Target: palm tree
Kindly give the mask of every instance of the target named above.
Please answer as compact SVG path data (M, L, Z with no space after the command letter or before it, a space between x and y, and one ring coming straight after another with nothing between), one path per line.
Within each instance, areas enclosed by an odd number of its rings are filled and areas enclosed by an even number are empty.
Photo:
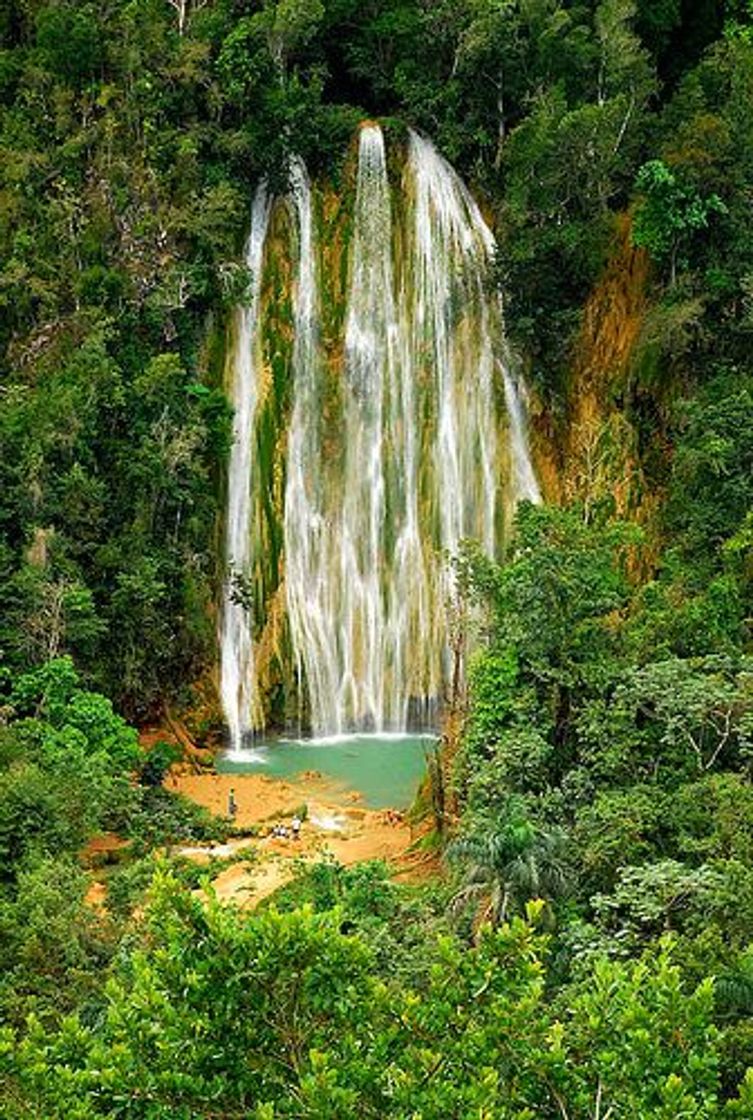
M569 886L571 874L566 857L566 835L561 829L546 830L537 828L527 819L519 818L454 841L448 849L448 859L464 868L463 882L451 902L452 911L459 914L472 899L483 901L483 908L479 915L479 922L489 922L495 927L507 920L511 910L521 910L531 898L542 898L549 901L564 894Z

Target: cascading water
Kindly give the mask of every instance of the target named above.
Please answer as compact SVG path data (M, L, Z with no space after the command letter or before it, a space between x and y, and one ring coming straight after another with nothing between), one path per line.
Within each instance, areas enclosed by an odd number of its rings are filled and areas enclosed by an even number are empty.
M344 346L345 455L342 484L343 498L338 550L333 577L337 584L338 650L340 688L326 714L319 708L317 724L341 731L347 722L382 728L386 720L385 701L389 691L389 651L385 642L387 621L383 579L389 559L384 553L387 503L383 423L389 407L389 382L396 355L397 331L393 293L390 204L383 136L377 127L364 127L361 134Z
M527 433L525 402L527 394L524 385L516 381L506 364L502 361L501 365L506 406L509 423L510 449L513 469L512 485L514 502L526 500L536 503L541 502L541 493L530 456Z
M414 195L415 265L403 302L414 302L412 337L418 342L414 376L418 381L422 361L434 374L440 436L435 447L443 505L441 517L443 547L453 552L464 536L481 540L490 556L495 552L496 501L500 486L496 457L499 439L494 402L494 370L501 370L508 418L513 500L541 501L528 443L523 392L510 370L506 354L501 302L488 288L488 273L495 250L495 240L477 205L464 183L428 140L411 131L409 139L408 183Z
M256 370L258 361L259 313L263 255L270 213L270 200L263 182L257 189L252 207L250 233L247 245L246 264L250 274L248 302L236 311L232 357L232 399L234 407L233 439L228 470L228 499L226 529L226 558L227 572L224 584L220 639L221 661L221 698L227 724L231 751L240 751L244 737L251 731L254 681L254 668L252 623L242 586L250 576L251 548L250 511L253 433L257 396Z
M476 538L492 556L502 532L507 497L540 500L526 437L524 395L506 360L501 302L487 285L495 241L468 189L426 139L409 133L400 204L393 210L383 134L376 124L362 127L340 344L325 336L319 302L326 278L326 246L317 243L312 187L300 160L292 161L287 206L293 230L291 410L288 424L283 524L285 605L297 677L307 696L310 727L318 736L362 729L384 732L433 723L448 673L446 608L454 592L446 558L465 537ZM223 633L223 693L232 741L240 742L245 722L227 704L228 695L251 705L241 686L244 662L249 693L252 658L247 616L236 619L228 592ZM237 442L245 441L245 451L234 449L230 473L249 476L253 389L246 412L236 419ZM259 271L270 205L257 199L249 249L255 244ZM228 526L228 555L236 568L248 563L236 533L249 533L248 514ZM247 310L246 328L253 335L259 288ZM261 361L258 345L250 336L242 352ZM498 418L501 395L508 415L508 439ZM241 652L226 656L225 641Z
M345 330L342 386L344 438L339 468L326 462L319 428L324 392L324 368L317 351L314 313L304 312L313 299L312 246L311 195L299 172L294 176L293 189L299 234L297 295L295 303L294 408L290 428L285 512L286 592L292 640L308 686L312 727L319 733L337 734L352 726L380 730L405 727L411 680L405 647L411 635L410 616L427 612L417 511L415 457L410 450L412 425L395 420L409 390L399 377L399 330L394 298L390 201L383 136L376 126L362 128ZM391 425L393 457L388 465L386 424Z
M434 402L436 418L430 455L434 462L433 483L439 522L439 546L453 552L463 537L480 539L489 555L495 551L495 504L499 488L496 466L498 439L493 397L494 340L499 331L495 300L486 294L486 275L494 241L472 197L456 173L427 140L411 132L406 173L409 193L413 195L413 221L411 255L404 284L404 302L407 310L406 329L413 383L429 386L429 400Z
M296 220L297 244L294 304L293 409L289 432L284 524L286 603L299 680L304 677L309 691L313 727L326 727L328 715L342 686L336 651L338 618L331 570L337 562L334 527L325 507L327 490L322 451L323 368L318 346L317 286L311 188L303 163L295 160L291 170L292 202Z

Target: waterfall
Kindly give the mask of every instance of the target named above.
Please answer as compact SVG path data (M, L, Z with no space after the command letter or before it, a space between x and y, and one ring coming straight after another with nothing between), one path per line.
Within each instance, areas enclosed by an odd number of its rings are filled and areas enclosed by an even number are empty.
M527 500L536 503L541 502L541 494L531 459L528 442L525 405L527 397L526 387L522 381L516 381L506 364L503 360L500 364L502 372L506 407L509 423L510 448L513 471L513 501Z
M323 368L318 346L317 276L311 188L304 165L296 159L291 168L291 187L297 237L294 303L293 410L289 428L284 523L286 604L299 681L305 678L310 700L312 726L339 731L334 714L341 689L342 674L338 658L337 628L339 621L336 598L337 586L333 573L337 554L336 530L326 512L327 487L321 429L324 397Z
M528 447L524 385L512 374L505 347L501 300L489 287L488 275L495 248L493 235L465 184L427 139L409 132L398 205L393 206L383 133L377 124L366 124L360 130L355 194L347 250L342 323L319 300L331 279L329 245L318 237L319 213L325 214L300 159L291 161L289 195L278 204L287 212L292 264L290 403L284 466L283 561L281 571L293 667L314 734L337 734L358 729L385 732L432 724L450 676L447 614L455 599L448 557L467 536L479 540L489 555L497 553L510 498L540 500ZM241 313L234 367L235 439L230 467L227 552L232 571L249 567L249 485L254 409L254 363L262 360L258 343L259 277L270 204L262 187L255 201L248 255L255 285L249 307ZM229 583L223 616L222 693L232 743L239 744L250 723L253 658L248 613L234 604Z
M379 128L368 126L361 129L350 274L344 340L345 449L342 515L339 548L339 596L341 683L337 706L331 715L339 732L345 720L381 729L385 721L385 698L388 693L386 654L386 605L381 581L390 562L385 549L387 498L385 472L384 419L389 408L388 389L395 358L398 331L394 308L391 236L391 212L383 137Z
M221 698L227 724L231 750L239 751L252 726L254 671L252 621L249 610L247 582L250 578L251 558L251 475L253 464L253 428L257 397L256 365L258 360L259 315L263 256L270 212L270 200L263 182L257 189L252 206L250 233L246 253L246 264L250 274L250 286L247 303L236 311L231 366L232 374L231 397L234 408L233 436L228 469L228 494L226 528L226 575L224 583L220 635L221 665Z
M414 206L412 261L406 278L405 303L410 309L406 332L412 343L410 358L414 383L429 382L436 411L436 428L431 454L435 464L434 482L439 518L441 548L453 552L463 537L477 537L491 556L496 546L495 513L498 484L495 469L498 439L493 397L494 337L499 328L495 302L486 292L488 265L494 242L474 200L456 173L427 140L411 132L406 172Z
M312 305L315 282L310 190L299 168L293 189L299 235L297 251L296 344L293 366L295 404L290 427L285 515L286 593L292 640L308 687L312 728L319 733L338 733L353 727L381 730L405 728L413 680L408 649L411 639L422 640L428 608L419 526L412 388L399 362L400 331L395 304L390 197L383 137L380 129L371 125L361 129L350 273L347 296L342 386L342 450L339 470L327 468L319 427L324 395L324 373L316 344L315 313L301 310Z
M488 290L488 274L495 249L495 240L470 192L449 163L442 158L430 142L412 131L409 136L408 176L414 195L415 216L413 288L415 336L418 342L417 369L421 364L421 350L433 371L439 419L435 450L441 498L442 546L452 552L464 536L479 539L490 556L495 552L495 505L499 487L496 464L498 438L493 386L495 369L501 369L508 420L513 499L541 500L527 440L524 393L509 368L500 299Z

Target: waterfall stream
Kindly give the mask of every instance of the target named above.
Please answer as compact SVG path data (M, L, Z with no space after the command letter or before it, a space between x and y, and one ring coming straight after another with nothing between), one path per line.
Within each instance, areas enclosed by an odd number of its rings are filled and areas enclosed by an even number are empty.
M251 730L254 693L254 667L252 622L246 601L251 558L251 479L253 467L253 434L257 395L257 381L259 317L263 255L272 204L263 182L257 189L252 206L250 235L247 244L246 261L251 281L246 304L237 309L234 324L235 341L232 364L232 399L234 407L233 439L228 470L228 491L226 525L226 559L227 573L224 585L220 635L221 664L220 669L221 698L227 724L231 751L240 751L244 738Z
M433 725L449 673L447 611L453 600L453 580L447 558L464 538L475 538L494 556L504 528L505 509L521 498L540 500L526 435L524 389L511 372L506 353L501 302L487 282L495 241L466 185L427 139L409 132L401 183L390 183L384 137L378 125L361 127L339 342L334 343L323 325L328 246L320 241L317 195L300 160L291 161L289 197L276 203L290 215L292 349L288 376L292 397L287 425L281 579L293 666L312 731L318 735L360 730L388 732ZM233 359L232 390L236 413L229 479L227 553L231 573L250 569L252 450L257 377L265 360L259 341L265 314L259 281L271 207L262 187L254 202L247 260L255 283L248 306L240 313ZM227 581L222 626L222 697L232 744L239 746L256 710L250 612L233 600L231 580Z
M287 476L284 523L286 603L299 679L304 678L308 685L313 722L317 727L327 721L327 703L334 705L342 685L336 656L338 616L331 570L336 561L336 540L334 528L325 508L327 489L322 473L323 460L321 430L324 393L322 362L318 346L317 286L311 187L304 165L297 160L292 165L291 186L298 238L294 296L293 409L288 438Z

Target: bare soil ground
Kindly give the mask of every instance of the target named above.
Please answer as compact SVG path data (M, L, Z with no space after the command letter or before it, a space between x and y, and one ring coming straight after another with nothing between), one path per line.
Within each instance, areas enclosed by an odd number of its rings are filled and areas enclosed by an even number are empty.
M220 817L227 817L231 788L237 805L234 823L239 832L248 829L253 835L235 837L221 845L187 845L172 851L200 863L225 859L228 863L214 878L213 887L219 899L250 909L291 880L304 865L331 857L344 866L371 860L384 860L401 881L424 881L438 871L432 860L411 849L417 836L403 814L390 810L372 810L365 807L360 793L329 781L316 771L305 772L289 781L258 774L217 774L207 769L212 755L192 749L166 776L164 785ZM87 898L95 908L106 901L107 875L103 865L128 842L110 833L93 839L81 855L95 873ZM304 816L299 838L273 836L275 824L289 825L296 812ZM175 733L157 727L142 734L144 747L162 739L178 743Z
M219 898L232 901L244 907L252 907L290 880L301 865L330 857L345 865L376 859L387 861L404 878L415 871L414 861L408 851L414 838L410 826L403 815L390 810L370 810L359 805L360 797L355 791L344 796L332 788L316 773L305 774L295 781L285 781L254 774L233 775L174 773L165 781L168 786L220 816L227 814L230 789L234 790L237 807L235 823L238 828L258 828L257 838L235 840L219 849L186 848L177 850L189 858L205 859L211 856L231 855L236 859L216 877L213 884ZM306 812L299 839L274 837L271 833L276 822L290 825L293 814L305 804ZM241 851L249 855L249 862L236 862Z

